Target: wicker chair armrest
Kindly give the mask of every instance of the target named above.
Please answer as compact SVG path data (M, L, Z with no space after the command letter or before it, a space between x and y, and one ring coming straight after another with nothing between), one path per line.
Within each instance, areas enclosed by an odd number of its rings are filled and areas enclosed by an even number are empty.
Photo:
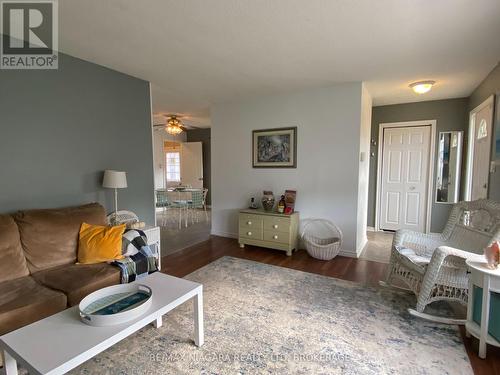
M398 246L403 246L411 248L419 255L424 256L431 256L436 248L440 246L445 244L445 239L443 235L439 233L435 233L427 234L404 229L397 231L394 237L393 242L393 247Z
M434 252L427 269L424 281L428 281L435 279L443 267L467 269L465 261L468 259L479 261L484 260L484 256L468 252L448 246L439 246Z
M457 258L462 259L465 268L465 260L481 261L485 261L484 255L480 254L476 254L471 252L469 252L448 246L441 246L436 249L431 260L431 264L435 256L437 260L438 259L443 259L443 262L445 262L447 258Z
M472 253L451 247L447 246L439 246L434 252L427 268L421 285L421 289L417 301L417 311L423 311L436 285L442 285L446 288L452 287L459 288L467 288L467 267L465 262L467 259L478 260L484 259L484 256Z

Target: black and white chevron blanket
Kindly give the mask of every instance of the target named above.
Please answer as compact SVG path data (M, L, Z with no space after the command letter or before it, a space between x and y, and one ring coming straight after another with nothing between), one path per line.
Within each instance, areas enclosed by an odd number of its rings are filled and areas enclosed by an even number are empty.
M134 229L127 229L124 233L122 239L122 251L123 259L114 261L112 264L118 266L121 271L121 283L128 283L152 273L158 270L156 257L157 251L156 246L151 246L147 245L147 237L143 231Z

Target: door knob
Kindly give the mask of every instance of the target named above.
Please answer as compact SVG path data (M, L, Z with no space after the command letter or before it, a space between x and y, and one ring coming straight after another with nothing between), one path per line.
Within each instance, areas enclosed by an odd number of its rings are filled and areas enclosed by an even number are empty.
M252 225L252 223L253 222L249 221L248 220L247 225Z
M253 233L249 231L248 233L247 231L247 235L251 236L252 234Z
M278 227L278 225L276 224L272 226L274 227L272 228L277 229Z
M274 239L278 239L278 235L274 235L273 237Z

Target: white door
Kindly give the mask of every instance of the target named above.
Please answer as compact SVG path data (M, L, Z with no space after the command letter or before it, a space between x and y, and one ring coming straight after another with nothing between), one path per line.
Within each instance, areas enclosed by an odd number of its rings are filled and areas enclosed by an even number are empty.
M184 186L190 186L194 188L203 188L203 165L202 142L186 142L181 144L181 184Z
M472 125L474 130L472 150L472 169L471 192L471 200L487 198L488 192L488 185L491 147L491 140L493 113L493 104L492 102L472 114L473 118L473 123Z
M427 209L430 142L431 138L431 126L417 126L415 127L385 128L383 136L382 163L379 228L388 230L411 229L416 231L425 232Z

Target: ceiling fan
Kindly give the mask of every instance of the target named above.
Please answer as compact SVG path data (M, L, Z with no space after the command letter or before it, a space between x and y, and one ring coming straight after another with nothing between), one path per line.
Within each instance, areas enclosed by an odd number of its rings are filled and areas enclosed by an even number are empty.
M166 119L166 123L161 123L153 125L153 127L164 127L166 132L173 135L177 135L185 131L192 129L199 129L201 128L190 124L188 125L181 120L185 119L189 120L189 116L185 116L172 114L167 115L163 115Z

